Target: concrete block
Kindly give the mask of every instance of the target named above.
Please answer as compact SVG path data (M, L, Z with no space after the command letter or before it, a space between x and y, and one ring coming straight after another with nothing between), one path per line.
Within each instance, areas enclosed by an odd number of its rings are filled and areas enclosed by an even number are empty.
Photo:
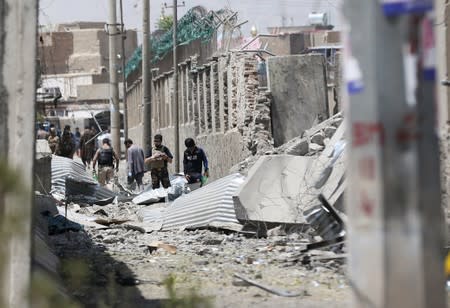
M321 132L320 132L316 134L311 137L311 143L316 143L314 144L322 145L323 147L324 143L324 134Z
M324 129L324 133L327 138L331 138L334 134L336 132L337 128L333 126L329 126Z
M292 145L286 150L286 154L302 156L307 154L309 151L309 143L307 139L306 138L302 138L304 139L301 139L296 143Z
M323 150L324 148L324 146L314 143L310 143L309 146L309 152L318 152Z
M249 221L258 222L295 224L304 223L304 219L298 207L298 196L299 188L302 184L303 176L312 164L314 159L310 157L305 157L286 155L278 155L276 156L262 156L251 169L245 181L233 197L234 201L237 219L242 223Z

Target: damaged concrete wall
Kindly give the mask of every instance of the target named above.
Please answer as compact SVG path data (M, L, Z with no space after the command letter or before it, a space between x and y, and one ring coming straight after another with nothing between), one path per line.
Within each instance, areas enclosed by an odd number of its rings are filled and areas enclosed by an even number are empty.
M231 167L249 155L257 153L263 153L272 147L270 115L271 94L264 89L259 89L256 61L251 55L244 53L229 53L213 59L206 64L198 65L197 58L192 57L181 63L178 71L179 81L180 146L180 161L184 150L184 139L188 137L194 137L199 145L206 151L210 162L211 178L216 179L228 174ZM172 71L160 74L154 71L152 95L152 127L154 134L161 133L164 139L164 143L173 151L175 147L175 127L173 99L173 76ZM141 82L137 81L128 92L129 114L129 136L134 140L142 141L142 95Z
M275 146L278 146L295 137L300 135L307 129L327 118L328 112L327 91L325 61L322 55L296 55L292 56L272 57L268 59L268 85L273 97L272 110L272 116L273 134Z
M8 0L0 0L0 136L0 161L2 172L7 174L0 174L0 233L2 241L2 248L0 252L0 278L2 282L2 289L0 295L0 307L29 307L28 295L30 283L31 222L34 150L34 115L36 50L37 0L24 1ZM18 176L20 183L13 180L14 176ZM10 185L9 191L5 191L8 187L8 180Z

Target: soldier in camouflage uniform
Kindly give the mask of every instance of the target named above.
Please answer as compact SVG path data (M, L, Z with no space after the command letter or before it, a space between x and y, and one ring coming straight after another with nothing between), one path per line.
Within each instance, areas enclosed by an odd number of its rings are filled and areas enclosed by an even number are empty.
M172 162L173 156L170 151L166 146L162 145L162 135L158 134L154 136L154 147L153 147L149 157L145 160L145 163L150 165L151 174L152 182L152 188L155 189L159 188L161 183L164 188L170 187L170 183L167 165Z

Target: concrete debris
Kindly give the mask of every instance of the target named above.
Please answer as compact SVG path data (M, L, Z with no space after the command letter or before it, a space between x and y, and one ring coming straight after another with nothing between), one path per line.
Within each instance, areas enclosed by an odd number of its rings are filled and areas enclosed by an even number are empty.
M159 248L163 249L171 254L176 254L177 250L176 246L164 243L165 242L158 241L154 241L156 242L153 242L148 245L150 253L157 250Z
M291 155L303 156L307 154L309 154L308 153L310 149L308 140L305 138L303 139L299 139L301 140L297 143L293 144L293 145L286 149L285 153Z
M295 224L304 223L302 210L318 204L317 197L321 192L333 205L342 192L343 177L345 169L343 151L346 143L342 141L344 129L342 125L339 130L331 140L326 150L317 158L285 155L262 156L249 172L246 180L234 197L237 216L242 223L252 221L270 223L286 223Z
M309 143L309 152L308 154L312 155L320 152L325 148L323 147L325 146L314 143Z
M167 192L168 191L163 188L159 188L155 190L151 189L140 194L132 199L132 202L136 204L150 204L159 202L160 200L164 200L167 196Z
M313 162L313 158L287 155L277 155L275 156L262 156L250 171L245 181L233 197L235 204L236 214L239 221L244 224L249 221L256 222L293 224L301 224L305 222L301 213L298 208L298 195L299 185L302 185L302 178Z
M105 226L118 225L122 224L129 221L130 220L112 219L105 219L99 218L94 220L95 223L100 224Z
M325 137L324 132L321 131L312 136L310 140L312 144L317 144L323 146L324 146L324 139Z
M239 172L242 174L246 175L251 167L255 164L259 157L263 155L267 155L286 154L300 156L314 156L319 154L331 143L331 139L344 119L342 113L337 113L332 117L307 130L301 135L290 140L277 148L267 149L264 153L259 152L252 156L247 157L246 159L233 167L230 171L233 172Z
M326 138L331 138L334 134L336 132L337 128L333 126L327 126L329 127L325 127L325 129L323 131Z
M288 297L292 297L307 296L309 295L307 291L303 290L299 292L293 292L276 289L259 283L253 280L247 278L239 274L235 273L234 277L238 278L244 281L250 285L255 286L268 292L279 296Z

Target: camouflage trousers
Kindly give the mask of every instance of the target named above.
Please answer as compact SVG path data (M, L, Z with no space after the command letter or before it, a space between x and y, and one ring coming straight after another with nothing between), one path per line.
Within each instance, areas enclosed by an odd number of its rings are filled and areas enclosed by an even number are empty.
M163 188L167 188L171 186L170 183L168 171L166 167L162 167L164 168L155 168L151 169L152 189L156 189L160 187L160 183L161 181Z

